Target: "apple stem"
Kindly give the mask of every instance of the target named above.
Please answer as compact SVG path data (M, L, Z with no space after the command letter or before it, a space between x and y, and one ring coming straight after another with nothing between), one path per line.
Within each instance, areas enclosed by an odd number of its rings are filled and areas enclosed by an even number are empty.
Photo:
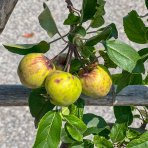
M64 70L65 71L69 72L70 68L71 58L72 60L73 49L72 44L69 44L69 48L66 59L66 64Z
M67 61L65 66L64 71L69 71L70 67L70 65L73 52L75 57L75 58L80 59L82 62L82 59L76 47L77 46L71 43L69 43L69 53L68 51L66 60ZM72 3L71 0L65 0L66 4L67 2L67 7L69 10L69 12L73 13L76 12L79 16L80 11L74 8ZM77 25L72 25L71 24L69 33L72 32L72 31L75 27ZM86 70L85 65L82 66L85 71L87 71L87 68Z

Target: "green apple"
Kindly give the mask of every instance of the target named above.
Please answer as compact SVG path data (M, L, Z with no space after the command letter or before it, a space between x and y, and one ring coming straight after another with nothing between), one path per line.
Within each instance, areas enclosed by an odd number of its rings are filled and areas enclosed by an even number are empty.
M80 75L80 79L82 86L82 93L86 95L94 98L103 97L107 95L111 88L112 84L112 80L108 70L103 66L101 65L99 65L95 67L91 70L87 72L83 70L82 72L81 70L79 77Z
M48 74L52 72L55 70L54 65L50 63L50 60L41 53L32 53L25 55L21 61L20 61L17 72L18 72L18 75L22 84L27 87L30 88L34 89L43 86L44 81Z
M82 89L81 83L79 79L71 74L70 73L57 70L52 73L48 75L45 81L45 87L48 94L50 95L51 99L51 103L58 106L68 106L74 103L79 97L81 93Z

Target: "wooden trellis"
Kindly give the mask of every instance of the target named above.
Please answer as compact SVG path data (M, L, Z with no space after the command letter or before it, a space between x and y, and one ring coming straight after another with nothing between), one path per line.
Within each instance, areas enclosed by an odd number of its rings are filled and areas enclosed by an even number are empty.
M95 99L88 97L82 95L81 98L83 98L85 101L86 105L91 106L126 106L130 105L139 106L148 106L148 86L136 85L132 85L134 86L129 86L123 89L119 94L115 95L113 89L111 91L106 97L102 98ZM28 105L28 100L29 94L31 90L26 88L21 85L0 85L0 106L24 106Z

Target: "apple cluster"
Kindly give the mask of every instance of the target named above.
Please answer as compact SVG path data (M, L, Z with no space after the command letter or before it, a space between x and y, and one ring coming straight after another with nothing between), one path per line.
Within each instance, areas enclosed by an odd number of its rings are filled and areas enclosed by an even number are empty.
M97 65L87 68L87 71L83 69L80 69L79 76L72 75L71 73L60 70L55 70L57 66L53 64L52 60L49 60L46 56L41 53L32 53L25 55L20 62L18 68L18 75L22 84L27 87L33 89L39 88L44 86L46 90L48 95L50 96L50 100L52 104L59 106L68 106L72 104L80 97L81 93L94 98L106 96L109 91L111 87L112 83L112 81L109 73L103 66L99 65Z

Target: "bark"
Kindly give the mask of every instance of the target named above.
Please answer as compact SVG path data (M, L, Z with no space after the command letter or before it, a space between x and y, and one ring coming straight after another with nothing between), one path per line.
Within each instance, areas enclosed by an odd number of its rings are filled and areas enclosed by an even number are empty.
M4 29L7 22L16 4L18 0L0 0L0 35L2 33L3 29Z

